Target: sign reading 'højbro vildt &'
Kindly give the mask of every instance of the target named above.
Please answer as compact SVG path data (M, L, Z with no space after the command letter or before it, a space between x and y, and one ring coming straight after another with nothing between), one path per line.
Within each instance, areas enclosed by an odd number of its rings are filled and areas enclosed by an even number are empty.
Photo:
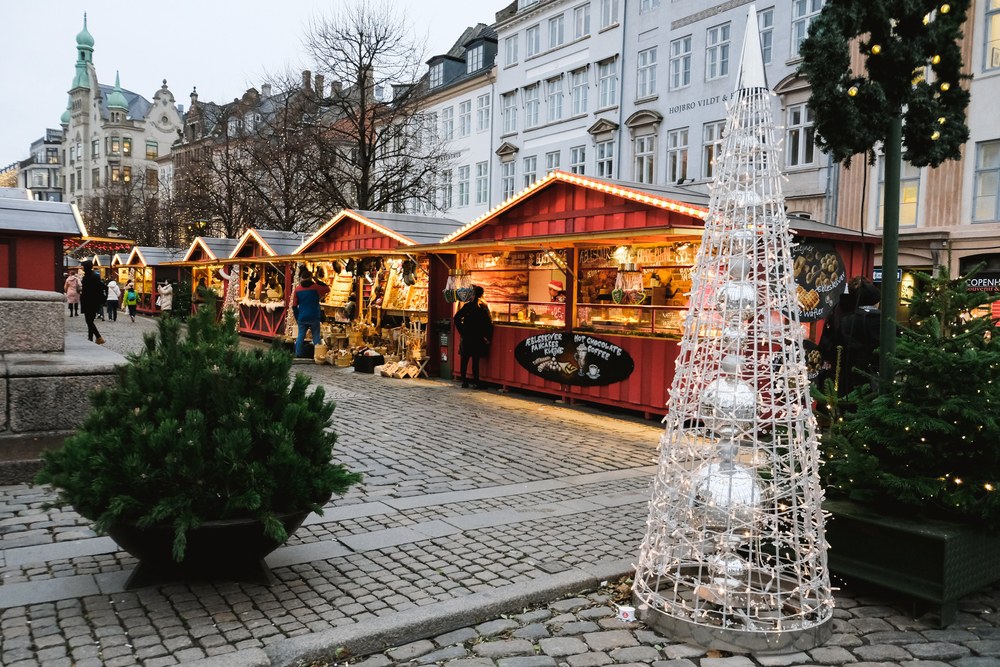
M545 379L559 383L586 386L606 385L624 380L634 371L635 363L627 351L608 341L582 333L551 332L528 337L519 343L515 349L515 357L519 364L530 372Z

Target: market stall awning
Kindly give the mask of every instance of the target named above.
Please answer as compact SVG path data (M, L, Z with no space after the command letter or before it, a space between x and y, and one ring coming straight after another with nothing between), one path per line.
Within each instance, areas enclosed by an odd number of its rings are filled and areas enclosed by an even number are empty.
M135 246L124 263L128 266L159 266L176 260L183 256L184 249L180 248L163 248L147 246Z
M240 238L228 259L236 261L258 261L262 259L269 259L281 255L291 254L302 244L304 237L302 233L276 230L249 229Z
M78 209L75 205L63 202L51 202L20 198L0 197L0 231L13 231L67 237L85 237L87 233Z
M361 210L343 209L294 251L296 255L312 252L346 252L378 248L387 250L397 245L406 246L436 242L462 227L462 222L449 218Z

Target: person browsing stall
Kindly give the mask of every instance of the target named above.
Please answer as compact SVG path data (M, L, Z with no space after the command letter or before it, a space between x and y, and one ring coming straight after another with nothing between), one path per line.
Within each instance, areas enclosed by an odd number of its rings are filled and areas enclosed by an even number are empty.
M490 346L493 335L493 324L489 308L483 299L484 289L476 284L474 288L474 298L459 309L454 318L455 326L460 336L460 375L463 388L468 388L467 371L471 359L473 378L476 389L482 388L480 382L480 359L489 355Z
M321 340L320 326L321 302L330 289L327 285L313 280L311 272L307 269L301 269L300 274L300 283L293 292L291 307L298 326L298 333L295 346L295 357L303 357L304 351L304 341L306 328L311 330L313 344L318 345Z

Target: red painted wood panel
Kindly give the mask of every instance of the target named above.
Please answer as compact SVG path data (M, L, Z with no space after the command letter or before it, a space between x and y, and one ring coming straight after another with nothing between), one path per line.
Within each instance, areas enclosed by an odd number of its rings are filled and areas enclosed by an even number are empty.
M312 243L304 252L309 253L322 253L345 252L355 250L393 250L401 245L399 241L353 219L346 218L330 229L321 237Z
M240 333L267 339L277 338L283 336L285 327L284 323L285 319L286 308L282 307L270 311L263 307L239 305L239 329Z

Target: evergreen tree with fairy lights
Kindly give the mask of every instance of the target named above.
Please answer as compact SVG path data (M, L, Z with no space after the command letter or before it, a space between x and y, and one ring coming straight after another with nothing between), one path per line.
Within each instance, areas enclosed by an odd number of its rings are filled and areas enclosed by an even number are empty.
M968 520L996 531L1000 526L1000 500L994 488L1000 483L1000 374L1000 329L985 305L997 300L996 296L968 289L970 275L955 279L918 273L909 326L903 327L895 355L896 379L884 393L869 398L855 392L844 415L836 415L822 443L826 464L822 469L831 493L909 514Z

